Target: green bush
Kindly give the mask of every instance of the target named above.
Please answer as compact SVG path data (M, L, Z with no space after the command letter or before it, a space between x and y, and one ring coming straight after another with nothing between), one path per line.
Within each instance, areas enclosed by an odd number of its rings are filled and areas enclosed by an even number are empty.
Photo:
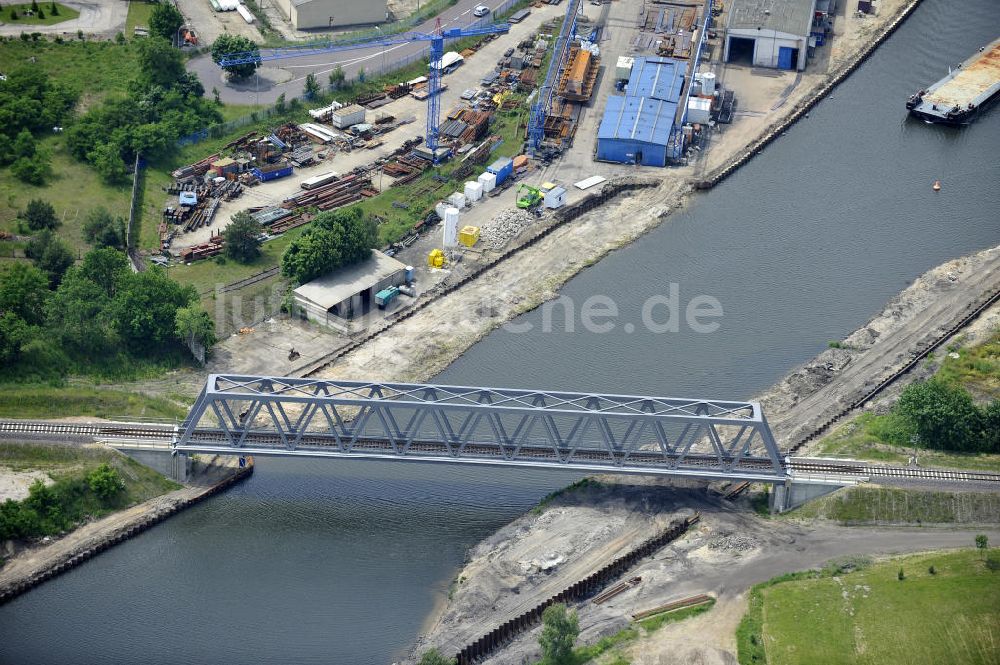
M87 476L87 482L92 492L103 501L107 503L111 501L122 493L125 489L125 483L117 471L105 463L101 465Z

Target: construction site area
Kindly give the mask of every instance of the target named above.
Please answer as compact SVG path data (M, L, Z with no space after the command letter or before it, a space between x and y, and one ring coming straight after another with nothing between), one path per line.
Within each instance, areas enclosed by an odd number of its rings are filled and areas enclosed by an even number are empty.
M787 81L780 69L765 75L760 67L729 63L728 18L745 13L739 0L731 6L709 0L623 0L537 3L508 15L509 21L485 19L431 33L404 33L347 45L330 42L324 49L332 53L431 41L427 74L386 84L382 89L308 109L309 121L286 123L247 133L173 173L159 225L160 262L182 267L224 252L223 231L235 214L245 212L262 225L266 242L301 230L321 212L354 205L378 225L379 251L409 268L402 290L379 303L367 297L347 321L330 313L317 317L316 302L310 301L306 317L340 332L359 333L382 321L394 319L423 295L456 282L499 259L505 251L556 223L558 211L598 192L606 181L627 177L659 177L664 167L684 180L711 166L713 157L708 147L719 143L719 163L763 128L764 113L740 110L736 92L755 106L765 99L776 111L791 94L802 75L779 91L775 84ZM239 294L246 286L288 291L276 267L225 286L222 292ZM223 331L234 332L277 313L276 304L245 311L241 321L216 321ZM299 57L294 48L260 50L260 66L285 67ZM783 0L794 16L808 15L808 30L819 20L814 0ZM302 51L306 60L316 59L316 46Z

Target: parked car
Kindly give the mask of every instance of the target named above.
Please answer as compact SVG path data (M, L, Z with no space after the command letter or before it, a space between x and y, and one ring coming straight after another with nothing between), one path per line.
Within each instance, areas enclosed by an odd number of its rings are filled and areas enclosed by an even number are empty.
M490 8L484 5L479 5L474 8L473 12L474 16L478 17L482 17L487 15L491 12Z

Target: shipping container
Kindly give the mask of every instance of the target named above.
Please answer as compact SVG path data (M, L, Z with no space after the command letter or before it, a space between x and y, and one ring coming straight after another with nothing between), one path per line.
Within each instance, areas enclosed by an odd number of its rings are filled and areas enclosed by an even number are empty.
M333 171L309 178L301 183L300 186L303 189L308 190L328 184L337 180L339 175Z
M495 175L496 177L496 185L499 186L508 178L513 174L513 160L510 158L499 158L494 163L487 167L487 171Z
M344 129L353 125L365 122L366 110L362 107L355 104L331 111L331 124L339 129Z
M293 171L293 166L286 164L280 164L276 165L271 165L263 167L254 167L252 170L253 175L257 177L262 182L266 182L288 176L292 175Z

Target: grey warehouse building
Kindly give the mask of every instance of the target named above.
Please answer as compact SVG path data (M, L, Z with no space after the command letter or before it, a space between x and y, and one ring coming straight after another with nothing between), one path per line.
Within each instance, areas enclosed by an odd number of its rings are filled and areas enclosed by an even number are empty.
M749 64L753 66L801 71L805 69L816 5L816 0L733 0L730 5L724 49L724 61Z
M387 0L277 0L277 4L297 30L301 30L383 23L387 17Z
M375 294L384 289L407 283L407 270L404 264L381 252L372 249L371 258L366 261L339 269L296 288L293 293L296 304L309 320L343 331L348 330L348 320L366 314L374 305Z

